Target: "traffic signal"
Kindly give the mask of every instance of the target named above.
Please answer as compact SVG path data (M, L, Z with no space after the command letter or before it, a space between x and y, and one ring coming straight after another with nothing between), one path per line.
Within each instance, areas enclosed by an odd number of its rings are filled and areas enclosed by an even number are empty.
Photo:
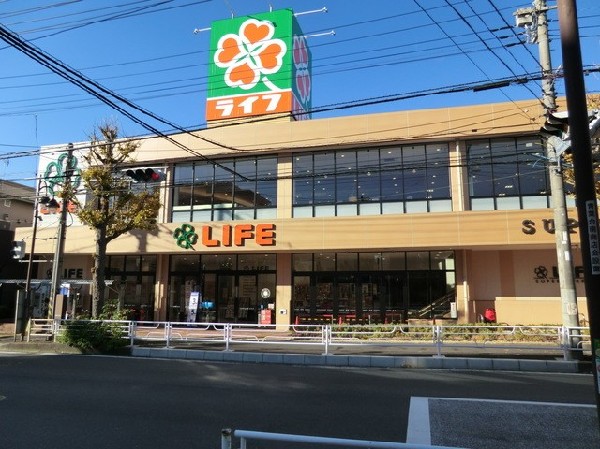
M546 120L542 127L539 131L544 135L551 135L563 138L568 131L568 112L564 111L565 112L551 112L547 114Z
M126 175L130 178L135 182L146 182L144 183L153 182L162 182L165 178L165 174L159 170L149 167L147 168L130 169L126 170Z
M22 259L25 255L25 242L23 241L13 241L12 243L10 252L13 259Z

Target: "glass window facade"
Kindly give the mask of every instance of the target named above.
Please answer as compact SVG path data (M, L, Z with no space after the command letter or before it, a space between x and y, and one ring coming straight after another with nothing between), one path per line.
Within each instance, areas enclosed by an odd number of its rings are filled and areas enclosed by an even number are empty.
M174 165L173 209L172 222L195 222L241 220L272 218L276 217L277 197L277 160L274 156L262 158L241 158L233 160L219 160L214 163L206 161L184 164Z
M126 256L109 256L106 271L106 278L114 281L106 290L106 299L118 297L120 306L127 310L129 319L141 321L150 321L154 319L154 311L157 255L128 255Z
M170 262L168 313L168 320L172 321L185 322L189 320L187 305L192 292L198 292L201 298L199 308L195 316L196 322L257 322L260 311L276 301L276 254L252 253L250 254L209 254L171 255ZM267 288L270 294L267 299L261 293Z
M376 215L397 213L451 211L448 144L427 144L374 149L341 150L334 152L304 153L293 156L293 217L302 217Z
M295 322L300 324L315 321L357 324L401 322L411 318L428 319L448 317L450 310L450 303L455 300L456 277L455 272L455 257L453 251L417 252L366 252L292 254L293 280L292 304Z
M544 152L539 137L530 137L474 140L467 142L467 150L469 189L472 210L501 210L514 209L545 208L549 207L549 186L547 178L547 168L543 156Z

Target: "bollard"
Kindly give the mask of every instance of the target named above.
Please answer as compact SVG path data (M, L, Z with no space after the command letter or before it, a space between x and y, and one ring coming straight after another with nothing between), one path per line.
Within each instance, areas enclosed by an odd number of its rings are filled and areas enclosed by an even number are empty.
M165 331L166 337L165 335L166 341L166 347L168 348L170 347L171 331L172 324L170 322L166 322L168 323L165 323Z
M230 343L232 331L232 325L228 323L224 327L225 348L225 351L230 351Z
M129 336L130 344L130 348L134 346L136 331L137 333L137 323L133 321L130 321L128 327Z
M434 333L436 344L437 353L437 357L442 357L441 349L442 347L442 340L443 330L441 326L437 325L435 326L434 327Z

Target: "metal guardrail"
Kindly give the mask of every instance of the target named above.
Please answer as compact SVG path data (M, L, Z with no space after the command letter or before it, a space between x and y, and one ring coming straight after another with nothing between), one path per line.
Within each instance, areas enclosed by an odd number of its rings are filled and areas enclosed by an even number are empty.
M223 429L221 433L221 449L233 449L233 437L240 438L240 449L247 449L247 444L248 440L268 441L274 441L290 443L313 444L319 444L320 446L334 446L353 447L375 449L460 449L454 447L392 442L373 441L312 436L264 432L241 430Z
M308 345L322 348L324 356L331 354L332 348L359 347L363 348L382 346L400 348L429 348L433 355L440 356L452 349L467 349L539 351L557 351L567 360L576 352L589 351L590 345L589 329L585 327L501 325L349 325L266 325L235 323L202 323L135 321L109 321L121 327L122 337L128 339L131 346L157 343L169 347L199 343L222 344L223 350L230 351L233 345ZM27 338L41 337L54 339L62 333L69 320L52 320L34 319L30 321Z

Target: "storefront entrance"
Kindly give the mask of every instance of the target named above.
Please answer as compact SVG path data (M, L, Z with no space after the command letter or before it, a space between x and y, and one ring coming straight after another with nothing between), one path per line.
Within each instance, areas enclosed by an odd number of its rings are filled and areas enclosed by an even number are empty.
M409 319L431 319L442 318L449 314L452 297L455 287L453 252L431 254L426 252L416 253L386 253L360 254L355 265L345 252L343 258L332 254L326 254L328 271L308 272L302 273L295 269L294 275L293 302L294 322L323 322L361 324L405 322ZM326 265L319 258L324 259L323 255L312 255L301 254L294 262L295 268L304 269L311 267L319 268ZM357 271L345 272L334 269L342 267L355 266ZM360 270L358 260L366 268L371 270ZM413 263L416 259L420 264Z
M200 298L195 322L219 322L258 323L260 311L275 303L276 282L275 263L275 255L260 254L244 256L229 255L225 256L205 256L194 258L173 258L174 261L181 262L180 267L186 269L187 273L171 272L169 284L169 313L167 319L171 321L188 321L188 302L192 292L197 292ZM270 292L267 299L260 295L264 291ZM256 260L259 256L260 262Z

